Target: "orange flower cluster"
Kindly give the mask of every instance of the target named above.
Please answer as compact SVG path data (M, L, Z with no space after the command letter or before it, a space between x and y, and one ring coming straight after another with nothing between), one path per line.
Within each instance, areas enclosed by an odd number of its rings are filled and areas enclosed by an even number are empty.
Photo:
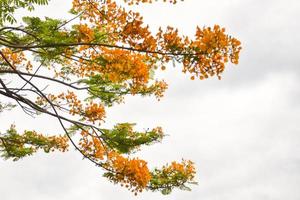
M147 75L146 71L151 69L160 65L164 67L170 60L175 60L183 64L183 73L188 72L192 74L191 79L199 78L204 79L215 75L221 79L221 74L225 68L225 64L229 61L235 64L238 64L239 55L241 48L241 42L225 33L225 29L217 25L212 28L209 27L201 29L197 27L195 38L191 39L188 37L179 35L178 30L170 26L164 31L160 28L156 35L152 35L148 26L143 25L143 19L140 14L131 11L127 12L124 8L118 6L114 0L108 0L103 3L98 3L95 1L89 1L90 3L80 0L74 0L73 9L77 11L86 10L83 15L83 19L92 19L94 26L101 29L105 28L110 44L126 47L128 49L109 50L105 50L98 52L99 55L109 55L109 61L127 59L131 61L138 59L140 60L136 66L140 69L146 70L142 73ZM104 69L109 72L112 80L122 81L125 79L115 75L123 72L117 64L109 65ZM150 3L153 1L134 0L128 1L124 1L130 4L141 2ZM143 82L146 83L148 79L144 77ZM141 54L149 56L142 58ZM128 63L118 62L123 65ZM124 53L123 57L119 56ZM94 56L97 53L93 52ZM134 76L128 76L135 78Z
M102 160L104 159L105 149L100 139L96 137L93 137L94 149L95 147L94 153L94 157L98 159Z
M58 98L62 99L67 101L68 105L70 108L69 113L72 115L81 115L82 117L82 119L87 120L93 123L94 123L97 121L100 123L105 117L105 109L103 105L98 103L91 102L84 107L81 102L81 100L79 100L77 96L74 92L68 91L67 94L61 93L63 94L58 95Z
M5 48L1 50L1 51L10 62L13 65L19 64L23 62L23 61L27 59L24 57L24 53L23 52L15 53L9 48Z
M240 45L240 41L225 34L225 28L221 28L216 24L213 29L209 27L202 29L198 27L195 35L194 41L187 37L182 37L178 35L178 30L171 27L167 27L167 29L164 33L161 28L157 34L158 44L167 52L169 52L175 56L183 56L177 60L183 64L183 71L184 73L188 72L194 75L190 79L195 80L195 76L201 79L216 75L220 78L220 74L224 71L226 63L230 60L233 64L238 64L239 54L241 49ZM170 57L165 55L162 58L162 62L168 62L170 59Z
M140 192L145 189L151 178L151 177L146 161L135 158L132 159L123 157L123 156L115 151L109 150L107 148L99 137L94 136L86 130L82 130L81 133L82 137L79 142L80 149L83 151L86 156L93 160L98 161L102 161L106 159L103 164L108 171L114 175L110 176L110 180L120 184L135 193ZM162 131L160 129L156 131Z
M185 56L183 63L183 71L186 72L187 71L194 74L201 79L208 78L208 76L212 76L217 75L220 79L220 74L224 71L226 62L230 59L233 64L238 64L239 54L241 49L240 45L240 41L225 34L225 28L221 28L216 24L213 29L209 27L201 29L197 27L196 35L196 39L190 43L189 47L192 51L191 53L197 55L193 57Z
M77 28L79 32L78 42L91 42L94 38L94 31L86 24L81 24L77 26Z
M105 109L103 105L91 102L90 103L87 107L86 107L84 112L85 112L84 118L89 119L87 120L93 123L95 123L95 121L102 121L105 116Z
M69 138L66 136L49 136L47 137L41 134L38 134L36 135L38 139L44 140L50 143L51 145L50 151L58 150L62 152L64 152L68 150L69 144L68 145Z
M163 167L163 171L168 174L172 174L179 173L183 175L188 179L193 179L196 172L195 170L194 163L192 161L188 160L182 160L182 162L180 163L175 162L175 161L170 164L172 165L167 165Z
M108 161L106 164L116 175L113 179L113 181L120 183L133 192L137 195L137 192L142 192L143 189L145 189L151 178L151 175L147 166L147 162L146 161L135 158L132 159L126 158L122 156L116 152L109 152L108 155Z
M92 60L92 62L87 62L83 59L79 59L76 65L76 75L80 77L88 76L86 77L92 76L96 74L100 74L107 78L111 81L117 83L121 83L127 81L133 85L131 86L143 85L147 84L149 80L149 71L152 66L151 58L147 55L134 53L123 49L112 49L101 47L103 48L86 49L85 45L80 47L82 52L84 47L85 48L83 53L86 57L90 57Z
M143 19L140 15L139 13L135 13L135 12L130 11L128 12L124 12L123 15L122 21L118 22L121 24L121 28L119 31L120 40L125 44L128 44L131 48L138 49L151 52L152 51L156 51L157 49L157 43L156 39L151 33L149 29L149 26L145 26L143 23ZM123 20L127 20L124 23Z
M22 51L20 52L14 52L9 48L5 48L1 49L1 51L4 55L8 61L12 66L16 68L20 67L24 67L25 65L25 69L28 71L32 70L32 65L30 61L27 61L27 59L25 55ZM0 61L4 63L7 63L2 59L4 58L0 57ZM3 66L5 65L1 65L1 67Z
M85 155L94 160L103 160L106 152L106 150L100 138L92 135L87 132L89 131L83 130L81 132L81 136L82 136L79 141L79 145L81 150L83 151Z
M74 92L68 91L67 94L66 94L63 93L58 96L62 99L65 99L67 101L69 108L70 106L70 111L69 111L71 115L81 114L83 109L83 104L82 106L81 100L79 100L77 96Z
M168 26L165 32L160 28L159 29L158 33L156 34L158 43L161 48L162 48L164 52L170 52L174 54L179 54L183 52L190 41L189 40L186 36L185 38L179 36L178 29L176 29L170 26ZM169 61L169 56L164 56L165 61Z
M150 51L154 51L157 47L156 41L154 36L152 36L148 26L144 26L142 18L139 13L134 12L130 11L128 12L123 8L117 5L115 1L109 0L102 4L94 0L89 1L77 0L73 0L73 9L79 12L85 10L81 18L93 23L93 26L107 33L108 39L111 44L120 44L120 42L128 45L133 48L136 48Z
M148 82L149 76L149 70L150 66L148 66L146 62L148 58L146 55L139 54L135 54L125 50L119 49L103 49L103 57L106 61L106 65L103 68L99 69L102 73L107 74L110 80L114 82L122 82L132 78L133 85L142 85Z
M75 93L71 91L67 91L67 93L62 93L58 95L50 94L47 95L47 99L39 97L37 97L36 101L35 101L38 105L43 106L49 105L48 101L51 101L54 106L58 107L58 109L62 109L61 104L65 101L70 109L69 110L69 114L73 115L79 115L83 118L81 119L94 123L97 121L100 123L105 117L105 109L103 105L99 103L95 103L91 101L84 107L81 100L79 99Z

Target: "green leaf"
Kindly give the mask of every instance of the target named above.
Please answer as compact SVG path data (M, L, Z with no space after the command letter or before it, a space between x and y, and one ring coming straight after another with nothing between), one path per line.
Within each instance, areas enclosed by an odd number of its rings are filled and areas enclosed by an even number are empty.
M163 188L165 189L161 190L161 192L163 195L167 195L171 193L172 191L172 189L168 188Z

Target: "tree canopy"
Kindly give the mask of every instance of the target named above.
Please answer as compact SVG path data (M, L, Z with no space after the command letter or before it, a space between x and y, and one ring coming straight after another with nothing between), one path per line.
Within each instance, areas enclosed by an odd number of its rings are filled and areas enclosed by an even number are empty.
M50 136L45 133L39 133L34 130L27 130L22 133L18 132L16 126L12 125L6 132L0 134L0 153L3 158L17 160L33 154L40 149L47 153L57 150L63 152L69 150L69 143L84 157L103 170L106 178L115 183L125 187L136 194L145 190L160 191L164 194L168 194L175 188L189 190L188 185L194 183L195 169L193 162L189 160L174 161L161 167L150 170L146 161L133 156L143 146L162 141L165 135L161 127L155 127L141 132L134 129L135 123L118 123L110 129L103 128L106 108L124 102L124 97L128 95L154 96L159 100L163 95L168 86L164 80L159 80L154 76L157 70L164 70L171 61L182 68L182 72L188 74L191 80L213 77L220 78L228 61L237 65L241 48L240 40L226 34L225 29L217 25L210 27L196 28L195 36L191 38L180 34L176 28L170 26L151 32L149 26L144 24L142 16L137 12L125 9L121 4L111 0L74 0L70 12L74 17L70 19L59 19L24 16L21 23L15 19L14 12L18 9L27 9L32 11L36 5L48 5L48 0L0 0L0 96L4 99L0 103L0 112L19 106L27 115L47 115L57 119L61 126L63 133ZM123 0L127 4L152 3L152 0ZM35 80L42 81L46 84L36 84ZM177 0L170 0L169 3L175 4Z

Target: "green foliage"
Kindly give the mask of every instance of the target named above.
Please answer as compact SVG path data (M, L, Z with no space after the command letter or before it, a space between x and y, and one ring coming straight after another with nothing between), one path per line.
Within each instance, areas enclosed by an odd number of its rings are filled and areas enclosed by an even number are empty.
M74 33L68 33L58 28L66 21L46 17L44 21L37 17L23 17L23 21L24 21L26 25L24 29L31 34L29 36L28 34L21 38L22 42L26 43L30 43L33 45L41 45L41 46L50 44L65 43L75 43L75 37L71 35ZM52 62L62 64L64 59L60 56L65 52L68 47L62 47L54 46L50 48L37 48L34 54L37 60L43 60L45 64ZM31 36L34 35L34 37Z
M115 125L113 129L109 130L110 129L102 129L103 133L103 135L102 135L108 146L116 150L121 153L131 153L135 150L139 150L137 149L142 145L149 145L162 140L163 136L164 136L162 132L159 128L144 132L139 132L133 131L133 126L136 124L130 123L120 123L116 125Z
M1 156L6 159L13 158L14 161L16 161L23 157L31 155L34 153L34 149L31 147L26 147L24 146L24 142L21 136L17 133L16 129L12 126L9 130L7 130L6 134L0 137L1 141L0 146L0 151L2 154Z
M42 149L46 153L50 153L48 152L53 151L56 149L63 151L67 148L68 144L65 144L66 139L64 138L53 136L47 137L43 135L38 134L34 131L26 131L25 130L23 134L19 134L15 128L15 126L11 126L6 132L5 134L0 134L0 150L1 156L5 159L13 159L14 162L24 157L29 156L36 152L38 149Z
M24 8L30 11L33 11L34 9L34 5L46 5L48 4L48 0L0 0L0 25L3 25L6 21L12 24L16 22L16 20L13 15L16 10L20 8Z
M118 103L122 101L125 94L128 94L129 90L122 84L114 83L107 78L105 78L98 74L96 75L88 77L90 78L81 80L81 83L85 83L89 88L89 95L90 95L89 99L100 99L105 105L110 106L111 106L116 102Z

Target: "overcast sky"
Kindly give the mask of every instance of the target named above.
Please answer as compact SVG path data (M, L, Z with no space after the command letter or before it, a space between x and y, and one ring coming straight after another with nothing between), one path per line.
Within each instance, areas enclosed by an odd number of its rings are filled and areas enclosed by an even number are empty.
M239 66L228 66L222 80L213 79L202 81L190 81L188 76L181 73L179 68L169 68L159 76L166 78L170 86L163 100L158 102L153 98L128 98L126 103L109 109L106 122L110 125L119 122L136 122L139 129L161 125L168 135L163 142L143 149L137 154L149 161L149 165L153 167L173 160L190 159L196 162L198 186L193 186L191 192L175 191L170 195L164 197L159 193L144 192L136 198L143 200L161 199L166 200L185 200L189 199L204 200L282 200L300 200L300 168L300 67L300 2L295 0L188 0L174 6L167 4L156 4L139 7L145 21L155 28L169 24L179 28L184 34L193 35L196 26L211 26L218 24L226 28L227 32L241 40L243 48ZM71 150L68 154L56 153L47 155L40 153L17 162L5 161L0 160L0 200L43 200L58 199L87 200L134 199L134 195L119 186L113 185L101 176L102 170L83 160L79 154ZM43 130L49 132L62 132L57 122L46 117L31 119L19 111L0 113L1 131L7 129L11 123L16 123L18 128ZM70 1L53 0L49 5L38 12L63 17Z

